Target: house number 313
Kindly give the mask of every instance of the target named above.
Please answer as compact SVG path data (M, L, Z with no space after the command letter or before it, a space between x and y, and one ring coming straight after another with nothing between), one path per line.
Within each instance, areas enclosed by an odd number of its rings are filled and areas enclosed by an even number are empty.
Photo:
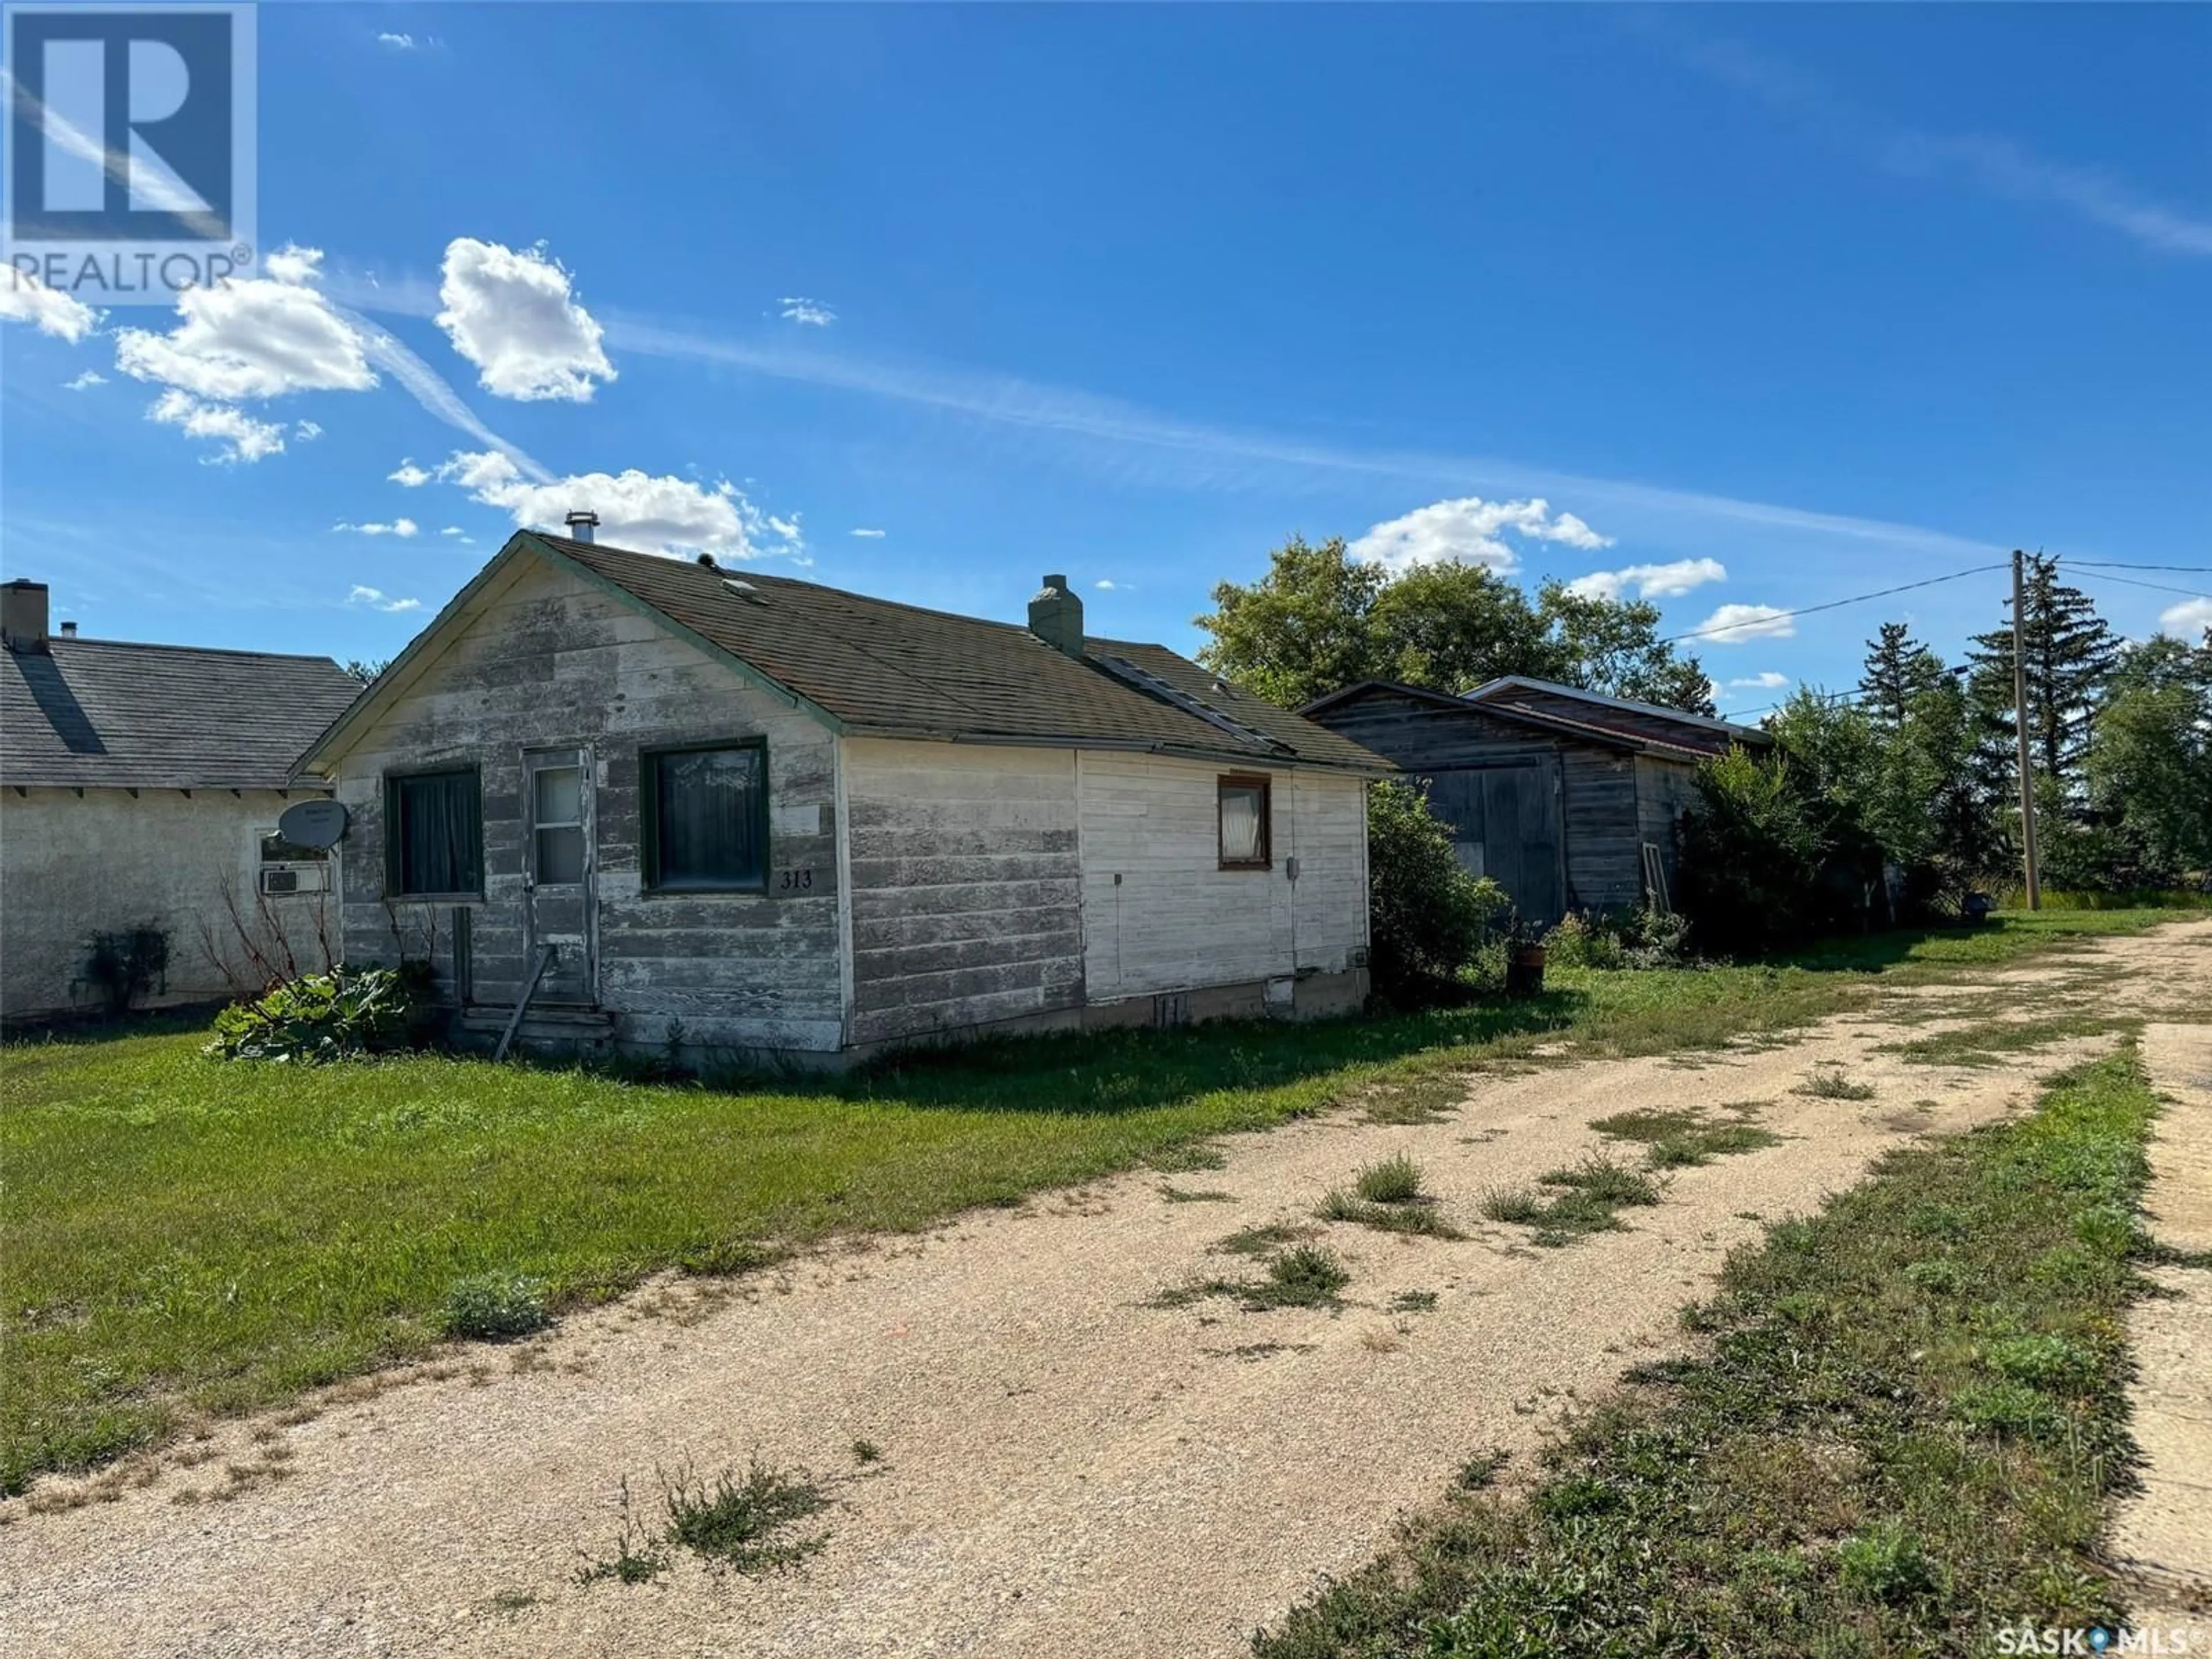
M811 868L786 869L781 872L779 885L780 890L804 890L811 889L812 883L812 872Z

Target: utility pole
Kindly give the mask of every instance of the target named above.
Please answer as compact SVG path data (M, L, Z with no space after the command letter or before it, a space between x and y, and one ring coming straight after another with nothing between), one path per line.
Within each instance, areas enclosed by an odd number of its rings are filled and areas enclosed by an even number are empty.
M2040 908L2040 894L2024 651L2024 552L2016 548L2012 556L2014 673L2022 837L2023 870L2027 907L2032 912Z

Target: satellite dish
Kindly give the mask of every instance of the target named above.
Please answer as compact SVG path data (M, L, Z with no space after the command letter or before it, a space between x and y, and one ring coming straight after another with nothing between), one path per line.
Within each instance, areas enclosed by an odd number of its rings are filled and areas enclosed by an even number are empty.
M287 843L324 851L332 847L344 836L349 818L345 805L333 799L319 798L299 801L288 807L279 818L278 834Z

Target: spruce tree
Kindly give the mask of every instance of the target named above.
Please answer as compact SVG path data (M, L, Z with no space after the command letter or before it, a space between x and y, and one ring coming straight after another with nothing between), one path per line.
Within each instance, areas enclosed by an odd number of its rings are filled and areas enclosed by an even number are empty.
M2121 642L2084 592L2058 580L2057 560L2039 554L2028 561L2023 580L2023 650L2031 759L2040 777L2057 781L2069 799L2079 787L2097 710L2118 658ZM1969 653L1974 693L1991 730L2009 729L2014 714L2013 630L2008 626L1974 637Z
M1909 623L1883 623L1877 640L1869 641L1863 675L1859 684L1860 705L1880 729L1893 732L1904 725L1914 697L1944 685L1948 672L1942 659L1932 649L1911 638Z

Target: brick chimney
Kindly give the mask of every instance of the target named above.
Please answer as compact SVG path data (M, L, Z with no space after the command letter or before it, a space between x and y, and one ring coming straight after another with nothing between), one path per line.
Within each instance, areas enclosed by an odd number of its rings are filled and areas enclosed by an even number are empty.
M0 585L0 637L9 649L21 653L46 653L49 650L49 585L19 578Z
M1045 574L1042 589L1029 602L1028 626L1040 639L1072 657L1081 659L1084 652L1084 608L1080 599L1069 590L1064 574Z

